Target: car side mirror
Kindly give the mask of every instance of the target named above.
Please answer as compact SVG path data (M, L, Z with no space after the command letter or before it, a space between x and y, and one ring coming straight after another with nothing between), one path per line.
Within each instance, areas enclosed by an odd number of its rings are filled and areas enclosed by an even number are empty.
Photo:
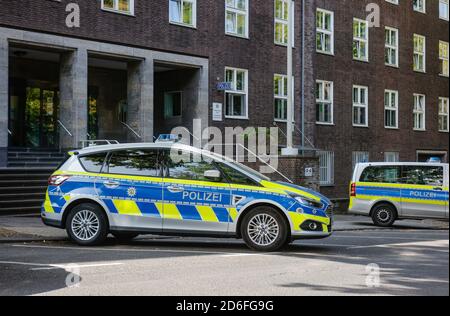
M216 170L208 170L204 172L204 177L211 180L216 181L217 181L221 179L221 175L220 171Z

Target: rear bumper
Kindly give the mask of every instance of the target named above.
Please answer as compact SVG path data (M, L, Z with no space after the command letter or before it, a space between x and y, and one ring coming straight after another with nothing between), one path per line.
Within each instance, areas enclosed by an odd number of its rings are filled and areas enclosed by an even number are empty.
M65 228L63 224L59 215L54 214L45 212L45 210L42 210L41 213L41 219L44 225L57 228L63 229Z

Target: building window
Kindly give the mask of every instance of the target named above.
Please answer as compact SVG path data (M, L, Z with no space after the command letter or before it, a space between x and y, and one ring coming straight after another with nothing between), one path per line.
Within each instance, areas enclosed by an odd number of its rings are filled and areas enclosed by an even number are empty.
M424 131L426 129L425 125L426 105L426 99L425 95L419 94L414 94L414 105L413 112L414 130L420 131Z
M414 55L413 59L414 71L423 72L427 71L426 70L426 39L425 37L420 35L414 34Z
M369 33L368 22L364 20L356 19L356 17L353 21L353 58L357 60L364 61L368 61L369 57Z
M385 64L389 66L399 67L398 66L398 49L399 41L398 30L394 28L386 27L385 30Z
M283 75L274 75L274 100L275 120L282 121L287 121L287 110L288 92L287 76Z
M426 13L426 0L413 0L413 7L414 11L416 11L422 13Z
M169 10L170 22L183 25L194 27L196 26L196 0L169 0Z
M231 90L226 90L225 92L226 114L226 118L248 119L248 108L247 104L248 94L248 72L247 70L231 68L226 68L225 73L226 82L231 83Z
M448 42L440 41L439 44L439 49L440 69L440 75L448 77L449 75L449 44Z
M130 14L134 14L134 0L102 0L102 9L107 10L114 11L120 13Z
M387 0L385 1L393 4L398 5L398 0Z
M449 0L439 0L439 15L440 19L447 20L448 22L449 18Z
M442 132L449 132L449 98L439 98L439 131Z
M316 18L316 48L317 52L328 54L334 54L334 13L332 12L321 9L317 9Z
M392 163L400 162L399 152L385 152L384 155L385 158L384 159L385 162Z
M361 163L368 163L369 161L369 152L362 152L358 151L352 153L352 161L353 169L355 168L356 164Z
M385 128L390 128L394 129L398 128L398 91L386 90L385 91Z
M227 34L243 37L248 37L248 0L225 0L226 10L225 8L226 22L225 29Z
M287 45L288 41L288 26L289 2L286 0L275 0L275 44Z
M333 82L324 81L318 80L316 83L316 122L319 124L333 124Z
M320 185L325 186L330 186L334 185L334 152L330 151L318 151L320 170L319 169L320 176Z
M177 118L182 116L182 92L166 92L164 95L164 118L167 119L173 118Z
M353 86L353 126L364 127L368 127L368 87L360 86Z

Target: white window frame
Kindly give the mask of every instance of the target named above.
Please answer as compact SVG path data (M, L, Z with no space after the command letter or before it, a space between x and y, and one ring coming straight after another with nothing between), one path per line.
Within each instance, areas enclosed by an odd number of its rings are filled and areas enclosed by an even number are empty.
M449 98L441 97L439 99L439 119L438 124L439 132L444 132L448 133L449 131L450 118L449 111ZM441 123L440 125L441 119L442 118L447 121L446 122L447 128L445 129L441 128ZM446 109L442 106L446 104Z
M354 18L353 21L353 45L357 44L358 50L358 56L354 56L354 49L353 52L353 59L359 61L368 62L369 60L369 26L368 21L356 18ZM354 31L355 31L354 24L357 23L358 25L358 32L360 32L360 29L363 24L364 26L366 35L366 39L360 36L362 34L355 34ZM365 43L365 57L361 57L360 54L360 45L361 43Z
M399 30L395 28L385 26L385 64L387 66L399 68ZM391 51L395 51L395 63L391 63L386 61L386 54L387 52L391 53ZM386 32L389 32L389 40L393 38L393 33L395 33L395 39L396 45L392 45L392 41L389 41L389 43L388 44L388 39L386 37L387 36ZM389 54L390 58L391 54Z
M370 162L370 153L365 151L356 151L352 152L352 163L353 169L354 169L357 163L366 163Z
M224 91L225 103L224 101L225 107L225 118L232 119L238 119L247 120L249 117L248 108L249 110L248 101L248 71L247 69L243 69L231 67L225 67L225 73L224 78L226 78L226 72L229 71L233 71L233 81L231 82L232 86L232 90L226 90ZM245 115L238 116L232 115L227 115L227 94L235 94L244 95L245 97ZM237 90L237 74L238 72L242 72L245 74L244 85L244 90Z
M277 45L283 46L287 47L287 42L288 40L286 38L286 43L284 42L277 41L276 32L277 24L281 24L283 27L283 38L285 38L284 35L285 30L289 31L289 21L285 19L278 17L277 18L276 3L277 1L281 1L282 3L282 16L284 16L285 12L285 10L289 10L289 5L291 0L278 0L274 0L274 43ZM294 35L292 39L293 41L292 45L294 48L295 30L295 23L293 23L292 26L292 34ZM295 8L293 8L292 16L295 22Z
M439 18L442 20L449 21L449 0L439 0ZM443 16L441 10L441 4L445 5L447 9L446 12L446 16Z
M385 103L384 108L384 124L386 129L398 129L399 127L399 96L398 91L394 90L385 90L384 96L384 100L383 102ZM386 123L386 117L387 119L386 112L388 111L394 111L396 115L396 125L394 126L387 126ZM386 94L389 94L389 104L386 104ZM395 106L391 106L392 102L392 96L394 96L395 104Z
M449 42L441 41L439 41L439 57L441 69L442 69L445 71L440 73L440 76L447 77L449 77ZM446 56L441 55L441 45L447 46L446 47ZM446 67L443 66L446 64Z
M413 130L418 131L426 131L426 96L423 94L415 94L417 93L413 94L414 101L413 110ZM423 108L421 109L419 105L420 100L423 100ZM417 123L419 123L420 127Z
M317 114L316 116L316 124L319 125L334 125L334 83L331 81L320 80L316 80L316 90L317 88L317 84L321 84L322 85L320 94L323 96L325 95L324 90L325 92L325 86L328 85L330 86L330 100L327 100L322 97L323 98L317 98L317 91L315 91L316 99L316 113L317 113L317 109L318 103L325 103L330 105L331 120L330 122L320 121L317 120Z
M420 6L416 6L416 5L413 0L413 9L416 13L417 12L421 13L426 14L426 4L427 6L426 0L416 0L418 4L419 3L423 3L422 4L421 8Z
M367 86L353 85L352 94L353 103L352 112L352 122L354 127L368 127L369 125L368 121L369 117L369 113L368 100L369 89ZM365 110L365 124L363 124L355 123L355 110L359 108L361 108ZM361 91L365 89L365 100L360 100L361 98ZM358 100L354 100L355 93L355 89L358 90Z
M318 151L319 161L320 186L334 186L334 163L335 155L333 151Z
M225 34L232 36L243 38L249 38L249 0L244 0L245 2L246 8L247 9L243 10L237 8L236 4L238 0L226 0L224 1L225 5ZM231 32L227 30L227 13L230 12L236 14L236 22L235 29L236 27L236 32ZM238 32L237 19L237 15L244 15L245 17L245 34L239 34ZM228 5L228 1L233 1L234 3L234 7L232 7Z
M400 153L398 152L385 152L384 155L384 162L393 163L400 162Z
M319 8L317 8L316 13L316 40L315 38L316 44L316 52L323 54L332 55L334 55L334 12L326 10ZM324 18L326 14L330 15L330 20L331 30L327 30L322 28L319 28L317 24L317 15L319 12L324 13ZM322 50L319 49L317 43L317 34L322 34L326 36L330 36L330 51ZM322 24L326 24L324 22L325 18L324 19L322 20Z
M386 2L397 5L399 4L398 0L386 0Z
M417 34L413 34L413 46L414 50L413 57L413 69L415 72L426 73L426 68L427 70L426 63L426 37L422 35ZM416 50L415 44L416 40L416 37L418 39L422 39L423 41L423 51ZM416 66L416 56L418 57L422 57L423 59L423 69L418 69Z
M182 20L183 18L183 6L185 2L193 3L192 4L193 9L192 16L192 24L185 23L182 21L176 21L172 20L170 10L170 4L171 0L167 0L169 1L169 23L172 24L185 27L196 28L197 26L197 0L180 0L181 2L181 12L180 16Z
M117 13L126 15L130 15L134 16L135 10L134 4L135 0L129 0L129 3L130 11L127 11L119 10L119 1L117 0L113 0L114 4L114 8L105 7L104 2L104 0L102 0L101 3L101 9L105 11Z

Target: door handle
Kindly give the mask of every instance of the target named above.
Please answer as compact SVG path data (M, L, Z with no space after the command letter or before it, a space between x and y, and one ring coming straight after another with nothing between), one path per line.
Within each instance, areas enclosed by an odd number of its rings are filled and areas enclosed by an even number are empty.
M442 191L444 190L440 187L436 187L434 188L433 189L433 190L438 191Z
M184 188L183 188L179 186L168 186L167 188L169 192L174 193L179 193L184 191Z
M113 181L105 181L104 184L107 188L111 188L112 189L117 188L120 184L119 182Z

